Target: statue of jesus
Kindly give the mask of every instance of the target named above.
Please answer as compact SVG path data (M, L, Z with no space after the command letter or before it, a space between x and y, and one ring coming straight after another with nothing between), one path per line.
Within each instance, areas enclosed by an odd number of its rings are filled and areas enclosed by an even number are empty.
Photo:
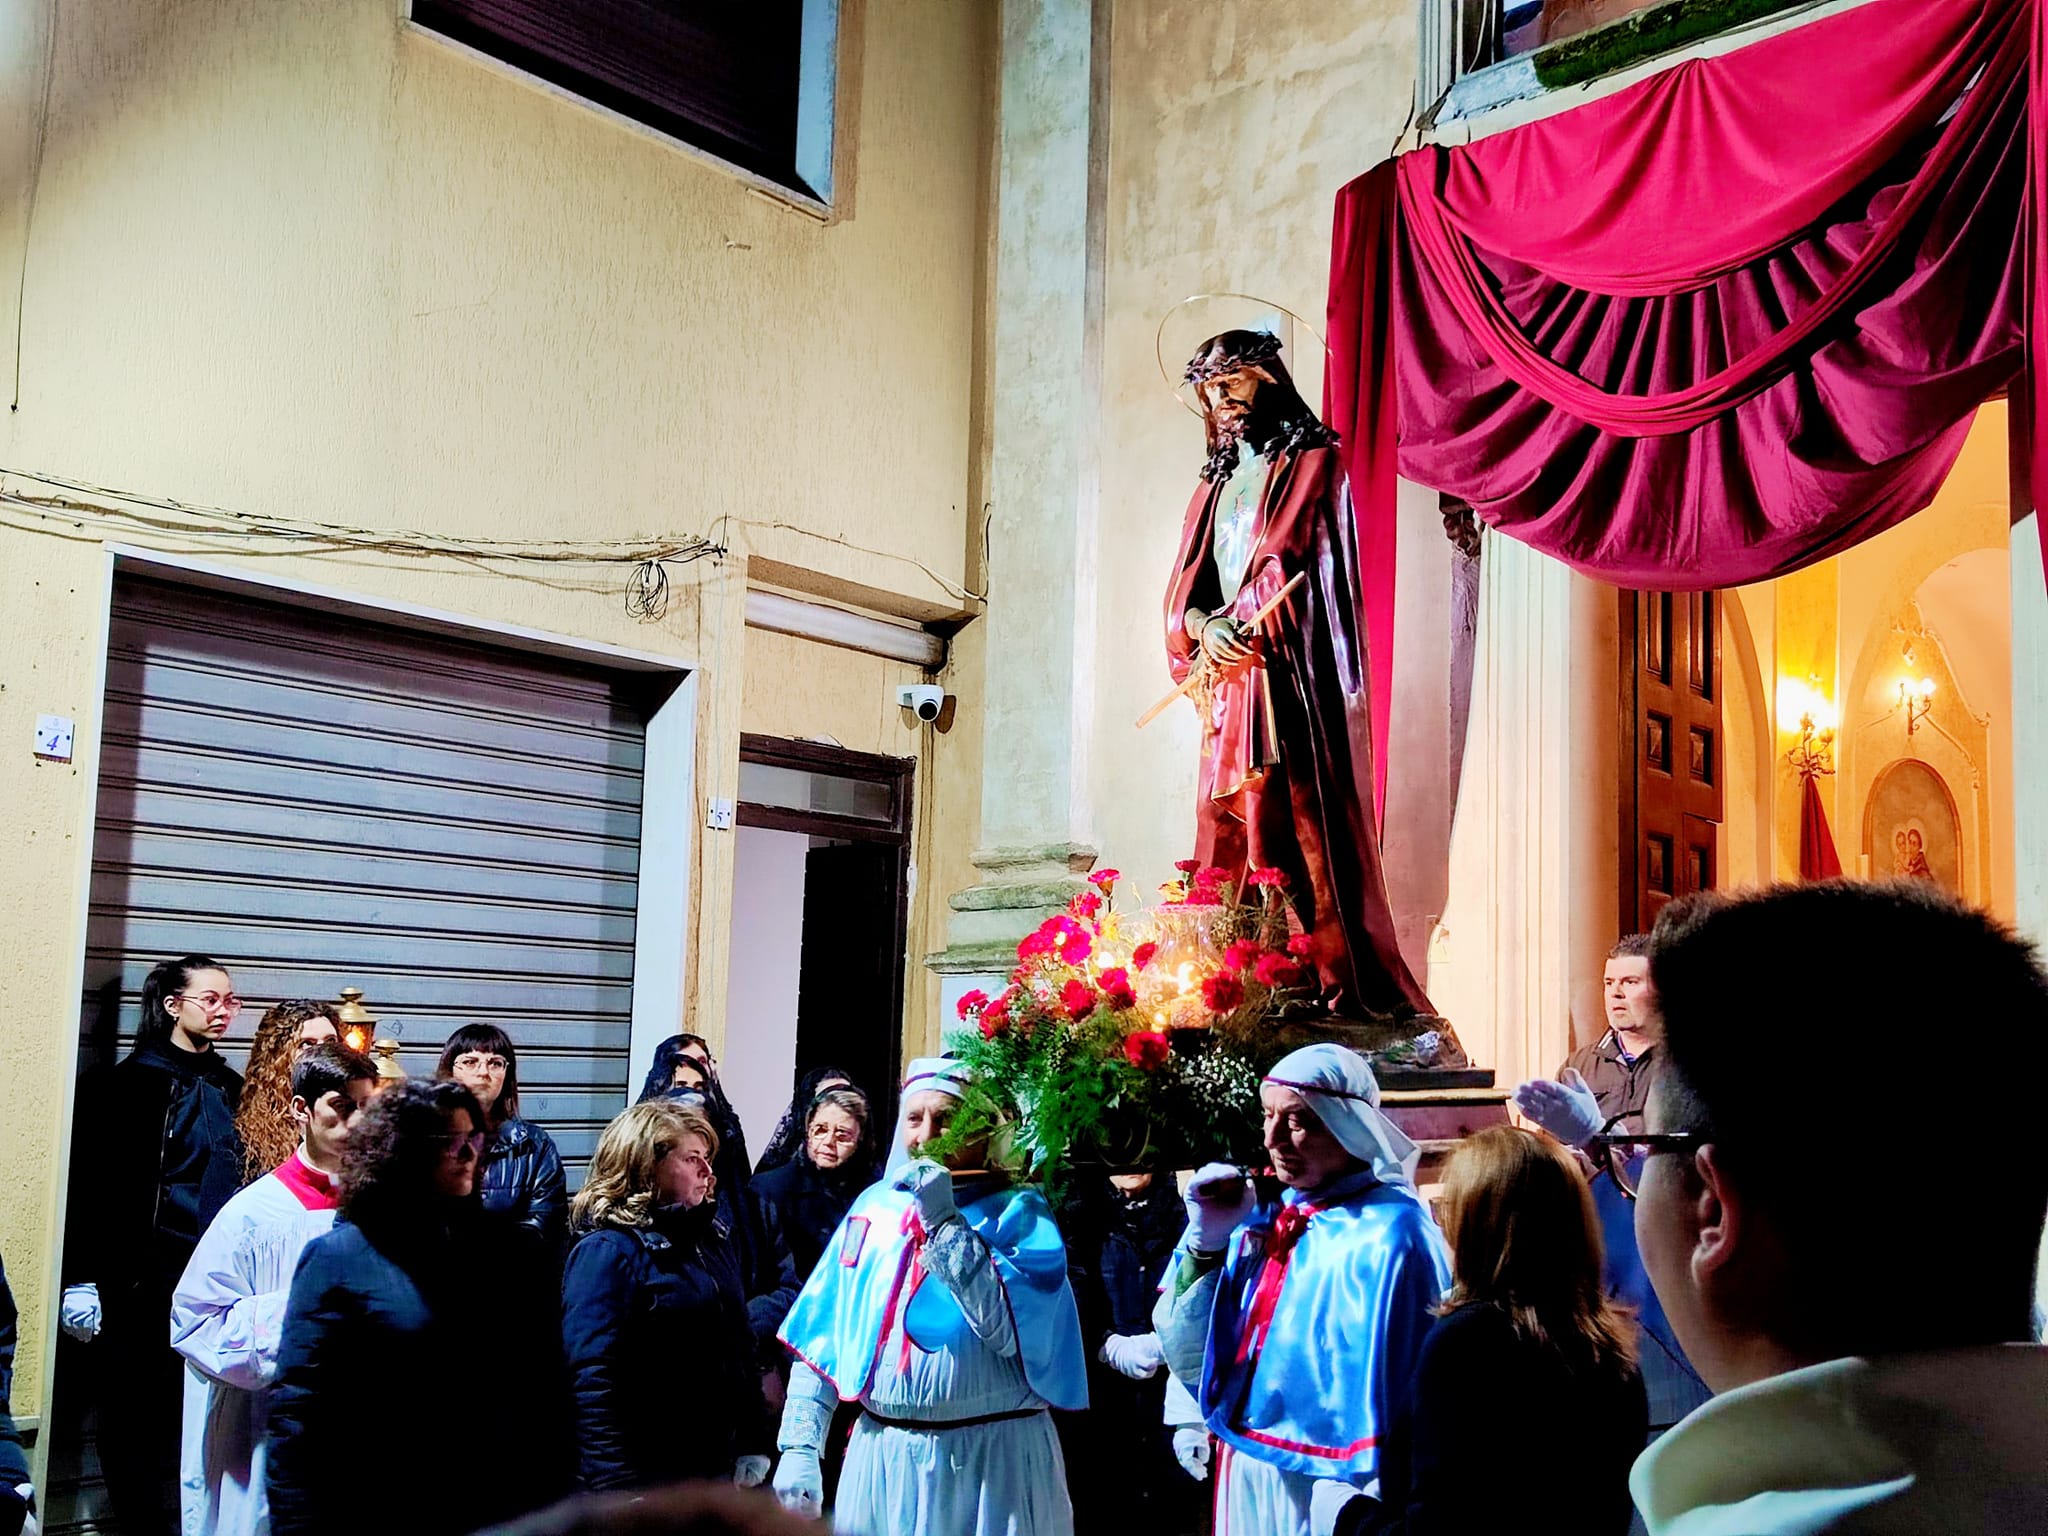
M1176 683L1200 665L1208 675L1193 693L1204 713L1195 857L1243 876L1252 868L1269 865L1284 871L1306 932L1322 1005L1334 1015L1356 1017L1360 1009L1397 1019L1433 1011L1398 950L1384 881L1374 814L1368 672L1355 532L1335 435L1307 408L1282 362L1276 336L1233 329L1203 342L1185 372L1204 414L1208 456L1187 513L1165 605L1166 648ZM1247 621L1298 573L1307 578L1255 631Z

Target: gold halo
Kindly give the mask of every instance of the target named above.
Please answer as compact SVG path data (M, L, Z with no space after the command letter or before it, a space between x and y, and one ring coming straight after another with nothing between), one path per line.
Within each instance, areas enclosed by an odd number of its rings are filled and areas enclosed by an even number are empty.
M1316 327L1287 306L1251 294L1234 291L1205 291L1189 295L1168 308L1162 315L1155 332L1155 362L1163 380L1174 396L1192 415L1202 416L1201 409L1186 397L1184 380L1178 381L1163 359L1163 332L1176 313L1191 304L1206 300L1236 299L1260 306L1262 310L1280 313L1309 333L1323 353L1324 369L1328 367L1329 351L1326 340Z

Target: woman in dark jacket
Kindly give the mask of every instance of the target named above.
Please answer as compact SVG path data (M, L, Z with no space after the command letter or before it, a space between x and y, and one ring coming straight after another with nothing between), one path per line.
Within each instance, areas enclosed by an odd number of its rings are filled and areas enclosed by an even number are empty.
M199 1238L241 1183L242 1147L234 1124L243 1081L216 1049L242 1008L227 971L207 956L189 955L153 966L142 984L137 1044L126 1059L82 1084L75 1125L61 1319L66 1333L79 1340L99 1339L99 1446L111 1502L125 1529L139 1534L169 1531L174 1521L162 1493L174 1481L179 1447L184 1366L169 1344L170 1297Z
M829 1089L815 1099L806 1118L804 1140L792 1161L755 1177L748 1191L771 1242L779 1242L790 1254L799 1286L806 1281L855 1198L874 1180L874 1160L869 1132L869 1106L864 1095L849 1087Z
M1447 1536L1528 1528L1535 1507L1567 1512L1569 1528L1586 1536L1621 1536L1631 1525L1628 1471L1647 1439L1648 1405L1634 1356L1634 1326L1603 1288L1601 1232L1591 1193L1569 1154L1559 1144L1523 1128L1502 1126L1467 1138L1444 1171L1444 1227L1453 1251L1455 1281L1418 1360L1409 1418L1394 1436L1381 1472L1384 1502L1354 1497L1334 1514L1336 1536Z
M578 1238L563 1282L562 1341L572 1383L582 1486L594 1490L649 1488L684 1479L728 1478L750 1487L765 1480L774 1443L754 1358L740 1264L714 1197L717 1136L707 1116L664 1098L628 1107L607 1126L573 1210Z
M489 1139L484 1152L479 1180L485 1210L505 1215L539 1234L551 1252L561 1252L567 1236L567 1198L565 1178L559 1151L548 1131L520 1117L517 1052L505 1031L488 1024L466 1024L452 1033L444 1047L435 1076L467 1086L483 1107Z
M1077 1531L1174 1533L1195 1528L1208 1491L1185 1475L1173 1459L1171 1431L1162 1420L1167 1377L1150 1321L1162 1276L1186 1224L1185 1206L1170 1173L1137 1172L1084 1178L1061 1214L1071 1276L1089 1364L1089 1411L1061 1418Z
M461 1083L412 1081L386 1089L355 1119L343 1155L338 1224L303 1253L291 1287L268 1418L270 1514L274 1536L355 1536L376 1496L362 1456L382 1445L408 1465L439 1468L439 1475L405 1478L401 1526L408 1536L453 1536L542 1507L568 1489L568 1420L555 1331L554 1271L537 1236L527 1228L485 1216L476 1198L477 1168L486 1137L483 1111ZM516 1392L480 1398L476 1363L480 1357L517 1366ZM456 1471L481 1434L489 1445L489 1466L472 1478Z
M813 1067L801 1075L789 1105L775 1127L768 1144L754 1168L756 1177L788 1163L805 1143L809 1111L821 1094L833 1088L857 1088L851 1075L835 1067ZM871 1179L880 1173L878 1158L870 1174Z
M744 1194L752 1173L743 1125L723 1089L716 1061L703 1037L685 1032L665 1039L658 1046L638 1102L644 1102L680 1087L694 1087L707 1098L709 1117L719 1137L718 1173L721 1182L735 1197Z

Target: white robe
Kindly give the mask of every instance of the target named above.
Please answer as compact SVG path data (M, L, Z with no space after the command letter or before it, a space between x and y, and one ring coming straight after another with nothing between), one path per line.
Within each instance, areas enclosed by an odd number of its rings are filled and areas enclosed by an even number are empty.
M273 1171L241 1191L226 1204L200 1240L173 1295L170 1343L187 1361L180 1461L180 1515L182 1536L267 1536L270 1527L265 1479L267 1389L273 1380L291 1281L303 1248L334 1225L333 1208L311 1208L294 1186Z

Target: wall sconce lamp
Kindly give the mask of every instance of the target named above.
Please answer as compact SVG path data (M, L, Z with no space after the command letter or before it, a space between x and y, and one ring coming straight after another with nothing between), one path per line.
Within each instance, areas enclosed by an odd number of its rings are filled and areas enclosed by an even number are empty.
M1833 756L1836 733L1836 718L1830 702L1814 683L1802 683L1790 677L1780 679L1778 690L1779 719L1784 720L1797 716L1799 724L1797 740L1786 754L1786 759L1803 780L1832 774L1836 771Z
M1788 761L1803 780L1834 774L1833 748L1836 732L1831 725L1817 727L1814 713L1809 711L1801 715L1799 739L1787 754Z
M1914 733L1919 722L1929 714L1936 689L1935 680L1929 676L1917 680L1903 679L1898 684L1899 707L1904 713L1908 737Z

